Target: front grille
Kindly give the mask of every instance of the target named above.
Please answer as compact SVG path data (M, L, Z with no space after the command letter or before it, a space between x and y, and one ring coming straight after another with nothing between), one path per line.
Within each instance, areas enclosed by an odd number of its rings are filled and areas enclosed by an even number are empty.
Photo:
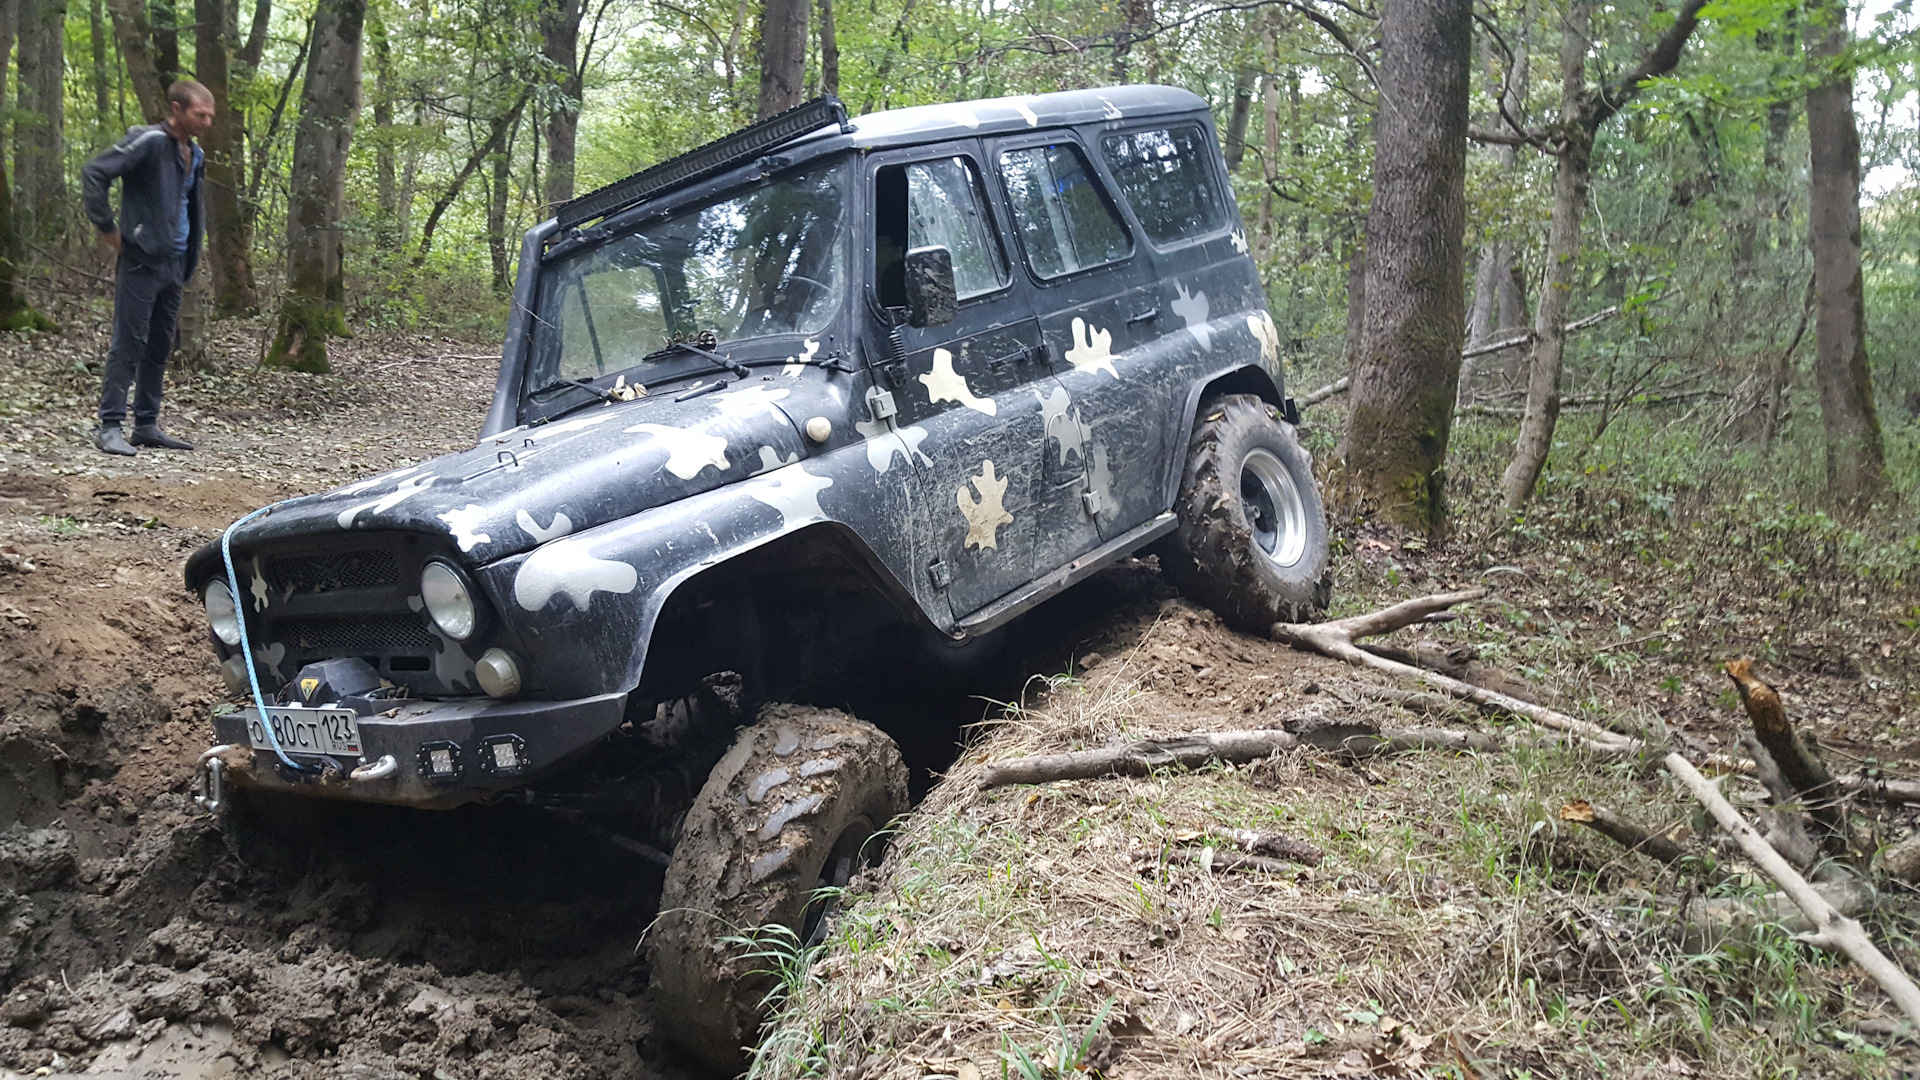
M415 652L432 655L437 643L420 616L399 614L366 614L343 617L284 619L274 625L272 636L297 654L325 653L336 655L358 655L362 652Z
M269 576L290 595L321 593L338 590L389 587L400 583L400 569L395 553L385 550L363 550L336 554L279 558L272 560Z

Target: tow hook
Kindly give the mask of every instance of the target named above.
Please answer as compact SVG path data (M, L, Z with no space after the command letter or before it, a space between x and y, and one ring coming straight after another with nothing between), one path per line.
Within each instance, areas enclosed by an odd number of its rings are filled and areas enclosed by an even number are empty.
M349 779L353 781L371 781L383 779L395 773L398 767L397 762L393 755L387 754L375 761L358 766L350 772Z
M197 763L194 784L194 802L204 810L213 814L220 814L227 806L224 788L226 765L220 755L234 748L233 744L222 744L211 747L203 752Z

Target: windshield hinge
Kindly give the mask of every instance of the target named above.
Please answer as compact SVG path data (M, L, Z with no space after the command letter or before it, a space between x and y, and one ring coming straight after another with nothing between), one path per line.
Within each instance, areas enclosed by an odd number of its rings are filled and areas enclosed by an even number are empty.
M871 419L876 422L885 422L897 415L898 410L892 392L874 387L867 392L867 402Z

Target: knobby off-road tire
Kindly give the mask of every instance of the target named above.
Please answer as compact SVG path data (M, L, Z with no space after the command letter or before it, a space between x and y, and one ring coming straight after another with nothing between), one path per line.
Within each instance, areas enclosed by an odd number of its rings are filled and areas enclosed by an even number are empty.
M1279 419L1274 408L1256 396L1235 394L1204 401L1196 418L1177 506L1178 528L1161 550L1163 567L1176 586L1238 629L1262 634L1274 621L1305 622L1326 609L1329 598L1327 525L1308 454L1300 447L1293 428Z
M879 858L875 834L908 806L907 773L893 740L873 726L834 710L775 705L764 708L757 723L742 729L728 754L714 767L688 814L663 882L660 916L648 934L659 1031L689 1054L714 1067L737 1072L744 1069L764 1015L762 1002L774 982L769 959L744 956L740 945L722 940L768 924L786 926L805 938L819 935L824 906L810 901L816 888L845 885L858 868Z

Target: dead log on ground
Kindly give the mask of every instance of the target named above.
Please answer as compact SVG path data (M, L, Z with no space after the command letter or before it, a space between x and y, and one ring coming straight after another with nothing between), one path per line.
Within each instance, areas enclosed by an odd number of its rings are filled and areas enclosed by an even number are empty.
M1758 927L1769 924L1799 938L1812 934L1817 927L1787 893L1775 892L1757 896L1694 898L1686 904L1681 915L1685 923L1682 942L1692 952L1707 952L1729 939L1750 940ZM1830 882L1810 883L1810 888L1844 917L1854 918L1869 911L1879 899L1875 889L1857 877L1846 876Z
M1438 718L1465 721L1477 715L1477 711L1468 704L1442 694L1368 685L1358 689L1358 693L1365 698L1394 703L1410 712Z
M1909 883L1920 882L1920 834L1916 834L1884 849L1875 860L1876 867L1884 874L1893 879Z
M1323 853L1315 845L1277 832L1265 832L1242 829L1226 829L1222 832L1251 855L1268 856L1307 866L1317 866L1323 860Z
M1613 751L1629 751L1641 745L1639 740L1586 721L1514 697L1372 654L1354 643L1359 638L1384 634L1423 620L1427 615L1485 595L1484 588L1433 595L1406 601L1372 613L1316 624L1275 623L1269 630L1270 636L1294 647L1312 651L1361 666L1415 678L1454 697L1485 707L1513 713L1539 725L1581 736L1597 748Z
M1358 644L1360 648L1376 656L1458 678L1465 678L1478 655L1474 649L1465 645L1452 645L1424 638L1405 646L1374 643Z
M1723 829L1733 836L1750 859L1775 881L1807 917L1814 931L1806 938L1812 943L1842 950L1876 982L1914 1023L1920 1024L1920 987L1897 965L1880 952L1857 921L1843 913L1809 884L1720 794L1716 786L1700 774L1680 753L1669 753L1665 759L1666 768L1703 803Z
M1767 791L1773 806L1765 815L1767 826L1763 834L1769 843L1798 869L1805 873L1819 861L1820 851L1808 834L1802 815L1790 808L1800 802L1798 795L1781 774L1771 755L1752 732L1742 732L1740 744L1754 763L1754 775Z
M1689 857L1688 851L1670 835L1648 829L1604 807L1582 800L1575 800L1564 805L1558 813L1561 820L1585 826L1615 842L1630 851L1645 854L1665 864L1674 865Z

